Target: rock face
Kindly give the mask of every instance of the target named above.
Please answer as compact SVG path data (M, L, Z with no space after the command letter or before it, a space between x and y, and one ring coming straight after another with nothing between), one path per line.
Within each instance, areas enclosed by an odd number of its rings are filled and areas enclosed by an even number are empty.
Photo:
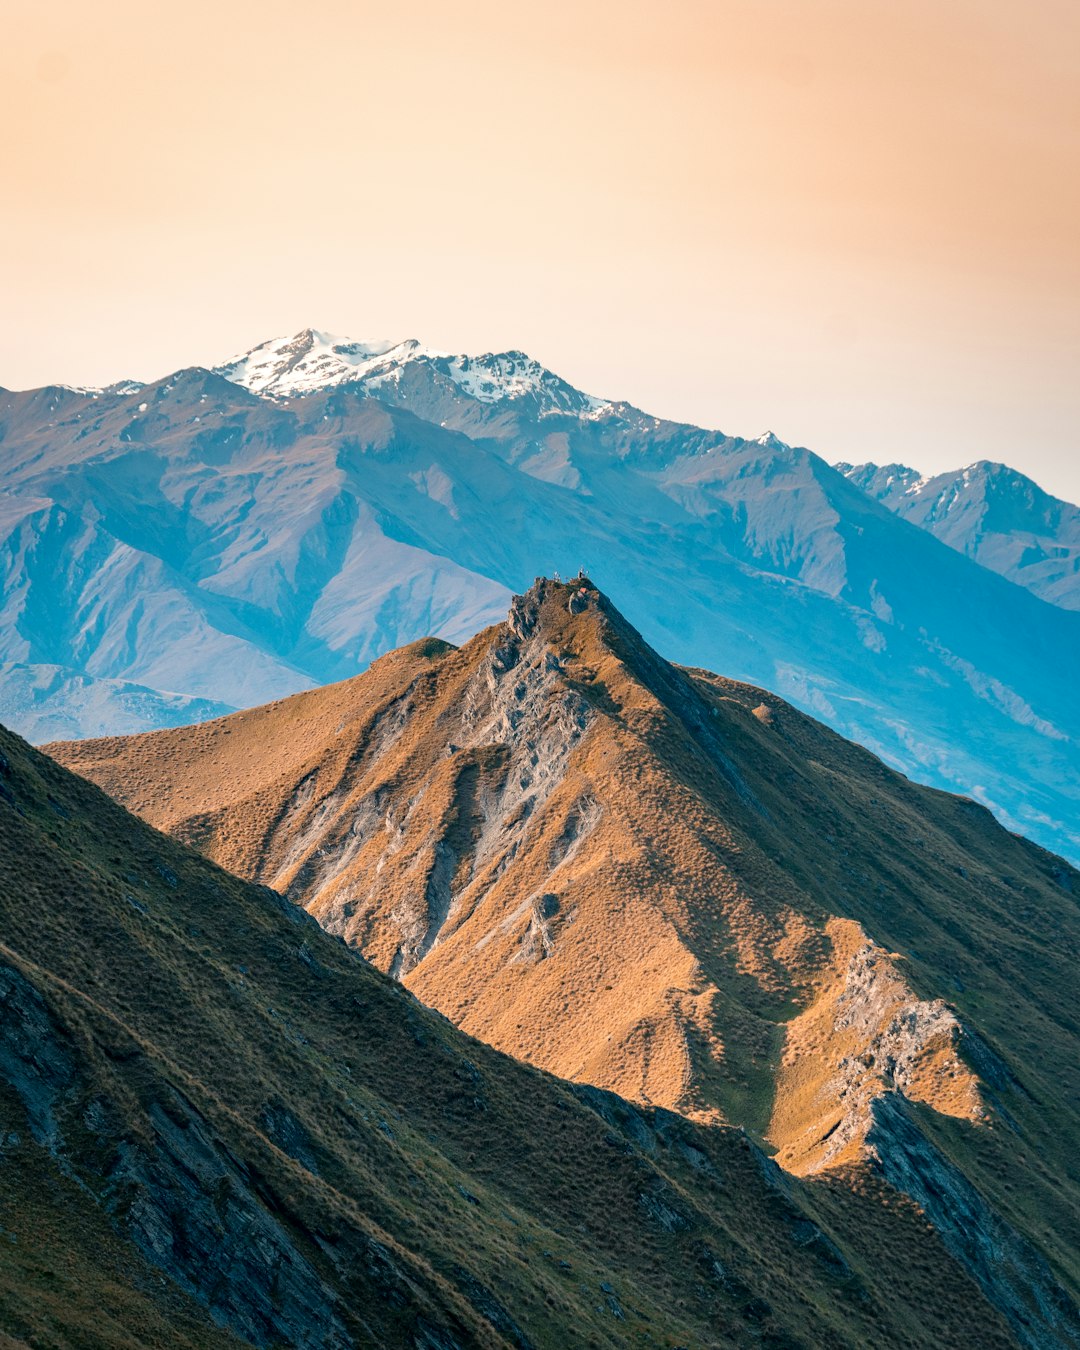
M770 1132L783 1145L777 1159L795 1171L806 1174L846 1162L860 1152L873 1125L875 1102L890 1092L976 1124L989 1124L990 1118L979 1079L958 1053L963 1029L954 1011L942 1000L919 1000L898 970L898 961L868 939L859 924L835 918L826 926L834 949L817 999L786 1027L782 1066Z
M56 1110L59 1097L69 1086L74 1076L73 1056L55 1030L45 1005L37 991L13 968L0 966L0 1071L6 1084L19 1098L35 1141L46 1147L55 1147L58 1137Z
M251 1345L268 1348L282 1343L335 1350L354 1344L342 1319L338 1293L301 1253L281 1221L260 1201L247 1168L213 1140L212 1131L187 1104L174 1098L166 1104L151 1104L148 1114L156 1138L153 1150L134 1148L122 1141L117 1147L115 1164L105 1175L107 1204L115 1210L124 1206L124 1230L149 1263L166 1273L178 1286L208 1308L216 1322L231 1329Z
M0 727L0 1341L68 1350L235 1349L238 1345L453 1350L484 1347L712 1345L1006 1347L1015 1343L1006 1320L914 1211L886 1208L898 1194L877 1177L871 1198L781 1173L742 1132L630 1103L593 1087L566 1085L467 1038L269 889L240 881L159 833Z
M454 693L452 725L446 726L445 758L435 766L435 772L402 806L400 795L379 786L359 799L334 801L335 828L305 832L271 882L315 914L328 929L354 941L379 907L378 896L389 890L402 897L390 917L399 937L388 964L391 974L406 976L430 953L450 921L460 922L469 896L505 870L520 849L530 823L564 783L571 758L594 718L587 698L564 685L560 658L536 624L545 589L542 585L512 606L503 637ZM397 747L413 713L410 693L387 712L365 756L370 764L382 760ZM581 843L590 808L585 802L576 813L566 851ZM528 901L541 925L554 918L558 901L541 897ZM320 808L320 826L329 819L325 799Z
M1080 858L1080 718L1071 673L1080 658L1080 614L1048 605L898 516L809 451L768 436L749 439L660 420L623 403L590 398L516 351L472 359L437 356L414 344L354 344L308 332L263 347L219 374L190 368L143 387L81 392L56 388L0 395L0 716L34 740L122 733L201 719L353 676L381 654L430 634L458 644L503 616L512 593L525 589L539 568L574 575L584 561L649 641L670 659L711 666L772 689L919 780L979 797L1006 823L1067 857Z
M334 1310L338 1298L296 1248L291 1237L254 1194L251 1174L214 1139L208 1125L175 1090L165 1103L151 1103L146 1114L152 1142L126 1137L115 1106L93 1095L77 1064L78 1049L57 1025L38 992L16 968L0 964L0 1078L19 1098L35 1142L47 1150L63 1173L78 1178L71 1130L61 1124L73 1099L88 1102L76 1129L90 1137L104 1159L98 1180L100 1201L107 1212L122 1220L123 1229L148 1262L207 1307L216 1323L230 1328L253 1346L268 1347L282 1343L339 1350L353 1342ZM142 1054L133 1042L126 1052L136 1058Z
M880 1143L885 1098L907 1111L930 1159L942 1157L1053 1270L1068 1269L1075 1164L1065 1145L1077 1124L1063 1087L1076 1070L1067 996L1079 933L1071 868L1001 828L976 804L917 787L767 693L664 662L590 583L540 581L512 604L507 620L459 650L422 643L385 658L359 679L206 725L143 737L52 746L52 752L139 812L234 870L276 887L469 1033L556 1074L695 1119L747 1128L790 1174L836 1180L881 1174L900 1184ZM993 1295L1007 1317L1020 1317L1011 1294ZM1053 1174L1017 1158L1053 1157Z
M1066 1296L1042 1254L994 1211L959 1168L930 1143L914 1123L901 1098L894 1094L877 1098L872 1105L873 1127L868 1137L877 1169L897 1189L913 1199L941 1235L944 1243L979 1284L993 1304L1004 1314L1020 1344L1031 1347L1080 1344L1080 1311L1073 1300Z

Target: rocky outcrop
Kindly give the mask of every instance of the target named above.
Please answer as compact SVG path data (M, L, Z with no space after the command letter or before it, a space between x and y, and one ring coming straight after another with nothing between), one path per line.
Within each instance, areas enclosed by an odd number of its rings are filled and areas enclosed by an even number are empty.
M105 1179L106 1203L143 1255L251 1345L263 1348L283 1342L310 1350L344 1350L355 1343L340 1318L338 1296L303 1255L282 1222L255 1193L251 1171L222 1147L205 1121L182 1099L174 1095L167 1104L153 1103L148 1112L154 1140L149 1148L120 1139Z
M538 624L546 583L541 583L512 605L505 627L497 633L483 659L465 680L442 719L443 755L433 762L416 765L396 746L416 702L411 689L382 711L362 744L350 775L324 795L313 797L306 783L293 799L288 860L277 879L331 931L357 941L380 916L382 943L395 942L386 963L393 975L403 979L438 945L445 928L475 909L521 847L525 835L566 776L570 760L595 715L584 697L566 681L560 656ZM584 798L564 827L553 869L579 848L600 813L594 800ZM371 788L351 787L366 774L379 784ZM395 780L412 777L411 789L402 793Z
M79 1046L55 1019L42 995L19 969L5 964L0 967L0 1084L14 1091L25 1112L32 1140L49 1153L57 1169L96 1201L147 1262L207 1310L213 1320L259 1350L287 1344L301 1350L347 1350L358 1343L354 1327L363 1320L363 1300L372 1296L424 1306L424 1293L387 1249L358 1233L343 1232L329 1245L290 1213L268 1178L228 1147L208 1121L182 1093L158 1080L157 1096L144 1103L135 1129L119 1104L92 1087L83 1071L89 1046ZM268 1104L262 1119L269 1135L314 1175L313 1145L295 1116L281 1104ZM139 1063L144 1053L121 1029L108 1054L119 1062ZM430 1310L424 1323L447 1350L461 1350L469 1339L431 1320ZM346 1313L339 1290L343 1281L354 1290ZM330 1259L333 1279L317 1270L317 1261Z
M917 1104L984 1128L992 1119L988 1089L1009 1087L1016 1081L993 1051L965 1028L944 1000L919 1000L901 974L896 957L869 940L856 923L836 919L828 926L834 947L833 977L815 1003L789 1026L771 1131L780 1148L777 1160L796 1173L813 1174L856 1161L869 1163L891 1186L914 1201L938 1231L948 1249L1010 1323L1020 1342L1032 1350L1048 1350L1080 1344L1080 1313L1034 1246L1011 1227L918 1126Z
M15 1091L25 1110L32 1135L37 1142L56 1153L60 1144L59 1107L74 1078L75 1070L73 1053L55 1026L39 993L17 969L9 965L0 965L0 1078Z
M896 958L868 939L860 926L848 920L832 920L828 926L834 957L831 975L816 1001L788 1026L771 1133L780 1146L779 1160L796 1172L813 1173L859 1157L873 1123L873 1106L883 1095L892 1094L926 1104L943 1113L974 1122L990 1120L979 1079L958 1051L964 1029L944 1000L919 1000L899 971Z

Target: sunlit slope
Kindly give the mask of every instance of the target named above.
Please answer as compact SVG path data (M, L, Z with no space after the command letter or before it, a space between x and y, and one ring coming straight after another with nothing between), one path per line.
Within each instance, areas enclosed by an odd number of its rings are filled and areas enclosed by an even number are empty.
M469 1032L540 1067L699 1119L745 1126L794 1174L875 1170L907 1189L1004 1308L1038 1285L1052 1323L1058 1287L1076 1292L1076 1034L1073 990L1079 880L1067 864L1004 830L975 803L919 787L766 692L663 662L597 591L543 582L515 603L507 621L457 650L432 642L395 652L358 679L206 725L135 738L52 746L53 752L143 815L237 871L279 888ZM1022 1233L1023 1254L1000 1235L972 1244L974 1205L987 1232Z
M440 1350L478 1346L1002 1346L1013 1343L1005 1322L908 1203L884 1182L867 1176L860 1196L835 1183L787 1180L741 1132L703 1125L559 1082L468 1039L270 890L239 881L146 825L6 732L0 732L0 1142L0 1337L5 1345L64 1347L395 1346Z

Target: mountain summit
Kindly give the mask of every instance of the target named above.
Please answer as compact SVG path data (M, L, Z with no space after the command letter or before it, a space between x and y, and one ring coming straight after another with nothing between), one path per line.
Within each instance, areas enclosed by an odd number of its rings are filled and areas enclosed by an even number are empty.
M1045 492L1032 479L1003 464L980 460L960 470L928 476L902 465L842 464L835 466L861 488L903 518L927 530L949 546L1028 589L1050 603L1072 610L1080 610L1080 509Z
M956 1256L1008 1318L1068 1319L1053 1270L1068 1271L1079 1178L1067 1142L1076 1126L1068 1101L1078 1059L1068 997L1080 937L1075 898L1080 879L1065 863L1005 831L976 803L917 786L764 691L665 663L585 576L564 583L540 578L501 622L458 649L432 639L380 659L360 678L197 727L49 748L141 815L238 873L279 889L465 1030L543 1069L699 1120L745 1127L792 1173L882 1176L919 1203Z
M624 403L599 404L518 351L471 358L439 355L410 342L353 344L310 331L260 348L217 373L194 367L140 387L91 392L55 388L0 395L0 715L35 741L139 730L246 707L355 675L377 656L430 633L457 644L499 618L537 572L590 567L653 646L676 661L709 665L776 691L917 778L977 796L1006 823L1066 855L1080 858L1080 714L1073 671L1080 658L1080 615L1045 603L895 515L811 452L767 434L753 440L655 418Z
M424 350L417 341L361 343L309 328L293 336L271 339L215 368L217 373L257 393L283 396L300 394L346 382L385 375Z
M457 392L479 402L526 404L534 414L561 412L593 414L611 405L578 391L520 350L476 356L453 355L427 348L414 339L397 342L359 342L307 328L295 336L272 339L216 368L220 375L263 396L293 397L352 383L377 396L404 384L406 397L410 378L418 374L408 368L418 365L428 377L452 386Z

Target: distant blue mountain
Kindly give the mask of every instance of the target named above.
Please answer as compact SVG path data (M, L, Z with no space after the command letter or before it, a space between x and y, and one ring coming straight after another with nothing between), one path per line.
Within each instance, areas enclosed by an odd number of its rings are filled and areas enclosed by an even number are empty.
M902 517L926 529L952 547L1063 609L1080 610L1080 508L1047 493L1028 477L1003 464L981 461L962 469L927 477L903 465L841 464L835 466L860 487Z
M172 724L352 675L383 651L429 633L455 641L502 617L509 597L540 573L585 568L665 656L770 687L917 778L982 800L1011 827L1074 859L1080 855L1080 699L1080 614L1045 602L900 517L814 454L765 435L751 441L651 417L627 404L585 396L520 352L456 358L411 344L353 344L311 331L262 346L219 370L187 369L151 384L90 391L58 387L0 395L0 562L4 576L0 658L21 672L17 681L0 669L0 717L32 739Z

